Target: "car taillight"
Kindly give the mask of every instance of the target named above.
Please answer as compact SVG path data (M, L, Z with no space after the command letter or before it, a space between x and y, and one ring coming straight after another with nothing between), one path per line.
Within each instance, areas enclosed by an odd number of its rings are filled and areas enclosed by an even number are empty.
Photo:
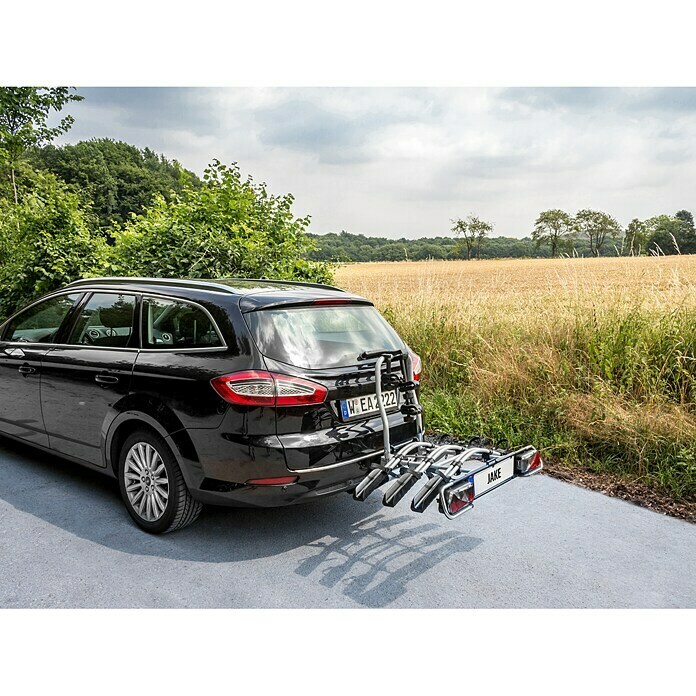
M413 372L413 381L419 382L421 377L422 369L422 361L420 357L413 351L409 349L410 356L411 356Z
M327 388L318 383L302 378L260 370L238 372L214 378L211 383L216 392L226 401L235 405L258 406L290 406L319 404L325 401L328 392Z

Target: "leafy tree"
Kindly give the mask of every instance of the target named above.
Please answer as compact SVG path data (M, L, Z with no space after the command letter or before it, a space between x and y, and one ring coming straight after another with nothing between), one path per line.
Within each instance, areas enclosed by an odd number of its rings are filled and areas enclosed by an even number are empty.
M19 197L16 174L21 159L30 148L39 147L50 142L61 134L67 132L75 119L68 115L62 118L56 126L50 127L46 124L52 112L60 112L68 102L82 100L81 96L71 93L70 88L64 87L49 88L43 87L0 87L0 154L2 161L8 168L15 205L19 203Z
M414 260L435 259L441 259L445 258L446 251L440 245L429 243L425 243L414 247L414 250L411 255Z
M475 240L469 229L468 221L458 218L454 220L451 220L452 224L451 230L454 234L460 240L457 244L454 251L457 256L460 256L462 251L465 250L467 260L470 260Z
M541 213L535 223L535 227L532 233L532 239L536 242L538 247L542 244L546 244L550 246L552 257L556 257L560 251L569 249L572 242L573 230L573 221L570 215L559 209L551 209Z
M128 144L108 139L94 139L60 147L49 145L32 153L31 160L35 167L49 170L68 183L90 203L102 228L126 222L132 213L139 214L154 201L155 196L159 194L170 201L172 192L181 193L184 187L200 187L201 183L195 174L182 168L176 161L171 162L147 148L142 150Z
M76 194L68 190L66 185L49 173L37 173L32 176L31 185L23 186L19 203L6 199L0 201L0 239L5 241L0 247L0 316L7 316L23 304L78 278L99 273L104 267L106 242L91 231L93 222Z
M470 227L475 235L476 252L477 258L481 258L481 250L488 236L493 230L493 225L474 217L474 220L470 223Z
M674 217L681 221L685 229L693 232L695 228L694 223L694 219L692 213L686 210L681 210L676 213Z
M696 235L693 228L693 220L687 211L680 211L676 216L660 215L649 219L646 223L649 229L649 251L654 254L671 254L692 253L696 252Z
M402 261L407 260L406 246L396 241L392 240L381 249L381 260L392 261Z
M550 251L547 247L540 248L529 236L521 239L505 237L492 237L487 240L482 253L483 258L521 258L544 257L550 256Z
M455 253L459 253L460 250L465 249L467 261L471 259L472 250L476 250L476 254L480 258L481 248L487 236L493 229L493 225L482 220L478 217L470 214L464 221L460 218L451 221L453 224L452 230L461 240L461 244L455 249Z
M626 249L626 253L632 256L636 256L645 253L648 245L648 239L649 227L647 223L635 217L629 224L626 230L625 235L624 245Z
M696 253L696 229L693 216L688 210L679 210L674 217L680 221L680 231L678 237L678 243L681 253Z
M678 238L681 227L681 221L676 218L669 215L659 215L651 218L645 222L648 228L648 251L655 255L667 255L679 252L678 245Z
M264 184L254 184L251 179L242 180L237 164L228 167L216 160L205 172L202 188L186 187L168 203L162 195L156 195L153 205L127 222L123 229L116 231L111 256L111 269L118 274L184 278L237 276L326 281L331 279L330 268L324 263L305 260L314 243L305 232L310 218L295 218L291 211L293 195L277 197L269 194Z
M372 248L369 244L364 244L359 247L358 253L362 260L367 261L372 261ZM322 260L329 260L328 258Z
M613 239L617 238L621 232L621 228L616 219L604 212L587 209L582 209L576 214L573 220L574 231L581 237L589 240L591 255L598 257L601 249L608 235Z

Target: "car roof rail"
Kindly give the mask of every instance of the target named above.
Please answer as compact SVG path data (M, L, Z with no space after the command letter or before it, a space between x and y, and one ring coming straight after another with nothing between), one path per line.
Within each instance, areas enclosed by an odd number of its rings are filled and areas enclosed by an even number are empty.
M231 281L252 282L256 282L283 285L294 285L333 290L340 292L346 292L346 290L331 285L306 281L275 279L259 279L235 277L228 277L230 278L211 279L211 282Z
M97 277L81 279L69 283L66 287L72 287L88 285L98 283L146 283L166 285L171 284L187 285L197 287L208 287L212 289L224 289L232 292L233 287L226 283L233 282L255 282L267 284L291 285L329 290L340 292L347 292L343 289L330 285L305 281L274 279L266 279L231 277L216 279L184 279L168 278L132 277Z

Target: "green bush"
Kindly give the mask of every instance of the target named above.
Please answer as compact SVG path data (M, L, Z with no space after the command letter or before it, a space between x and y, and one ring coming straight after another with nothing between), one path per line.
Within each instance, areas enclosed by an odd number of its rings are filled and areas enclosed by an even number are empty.
M18 205L7 199L0 199L0 318L8 316L25 303L81 277L98 274L104 266L107 246L104 239L92 232L92 220L77 196L53 175L46 173L35 173L24 188Z
M186 188L168 202L160 195L142 215L133 216L123 229L116 231L110 257L111 270L120 275L139 275L151 277L216 278L233 276L306 280L324 282L331 280L330 266L325 263L308 261L304 259L313 246L313 242L306 234L309 218L295 218L291 211L293 197L289 195L278 197L269 194L264 184L255 184L249 179L243 180L236 165L227 166L216 161L205 171L203 188Z
M51 173L24 168L18 205L9 197L0 197L0 319L9 315L23 304L79 278L100 275L199 278L217 278L233 276L305 280L317 282L331 282L331 265L305 259L315 244L306 233L309 218L296 218L291 211L293 196L278 197L268 194L265 185L242 179L236 165L228 167L215 161L206 172L203 185L184 186L179 193L171 192L168 200L160 194L141 215L135 215L122 227L111 228L108 242L91 211L78 194Z

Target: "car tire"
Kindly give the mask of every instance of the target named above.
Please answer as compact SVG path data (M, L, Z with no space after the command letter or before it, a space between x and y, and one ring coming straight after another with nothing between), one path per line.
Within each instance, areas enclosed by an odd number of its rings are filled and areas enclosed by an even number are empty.
M118 465L118 480L122 498L131 517L144 531L154 534L168 533L182 528L194 522L200 514L203 505L192 497L186 485L180 468L169 446L160 436L147 430L138 430L128 437L121 448Z

